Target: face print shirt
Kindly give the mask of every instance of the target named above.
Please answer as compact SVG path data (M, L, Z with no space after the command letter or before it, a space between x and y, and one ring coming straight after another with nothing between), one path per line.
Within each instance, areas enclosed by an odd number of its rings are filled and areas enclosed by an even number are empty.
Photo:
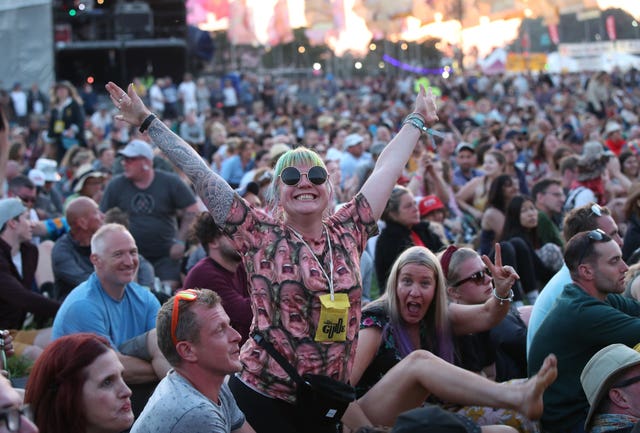
M361 312L362 285L359 264L361 254L369 237L377 234L377 226L369 204L363 195L359 194L334 214L324 220L326 234L316 240L302 239L281 221L259 210L251 208L236 194L223 229L231 238L242 255L249 281L253 318L250 334L260 333L296 368L300 375L308 373L325 375L344 382L348 381L354 357ZM293 403L295 402L295 386L291 378L275 360L251 338L242 347L240 356L243 366L241 379L249 386L266 395ZM334 292L347 295L350 305L344 330L346 337L344 341L315 341L316 331L319 325L321 306L320 296L331 293L325 274L333 278ZM332 255L333 271L331 276L329 260ZM330 238L331 254L326 237Z

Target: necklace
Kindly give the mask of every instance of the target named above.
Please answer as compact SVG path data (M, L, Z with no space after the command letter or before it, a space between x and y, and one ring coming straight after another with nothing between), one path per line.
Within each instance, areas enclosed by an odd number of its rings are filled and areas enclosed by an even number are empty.
M323 274L327 280L329 285L331 300L334 301L333 269L333 262L332 245L327 230L323 222L323 233L326 237L327 242L329 251L329 271L330 275L327 274L323 265L313 250L296 230L290 227L288 227L303 244L309 249L320 268Z

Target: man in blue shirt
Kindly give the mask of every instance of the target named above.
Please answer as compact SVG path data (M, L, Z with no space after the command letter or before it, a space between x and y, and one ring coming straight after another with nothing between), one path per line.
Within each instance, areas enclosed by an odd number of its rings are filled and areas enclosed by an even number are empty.
M455 157L458 167L453 171L452 182L452 186L456 191L473 178L482 175L482 171L475 168L477 163L475 148L469 143L461 142L456 146L455 153Z
M91 239L91 254L90 258L95 270L88 280L73 289L63 303L54 321L53 328L53 339L74 333L89 332L104 336L118 352L118 356L125 368L124 377L128 383L143 383L153 381L164 376L170 367L158 349L155 328L156 315L160 307L159 302L151 292L134 282L138 269L139 262L137 246L132 236L124 226L117 224L107 224L99 229Z

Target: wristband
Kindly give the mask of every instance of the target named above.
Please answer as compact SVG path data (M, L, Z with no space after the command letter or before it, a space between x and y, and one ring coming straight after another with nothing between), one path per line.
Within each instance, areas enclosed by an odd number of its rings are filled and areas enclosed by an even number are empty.
M142 133L144 133L148 128L152 122L152 121L156 119L157 117L152 113L143 121L139 128L139 132Z
M418 113L412 113L403 120L402 125L409 124L419 129L422 133L430 135L434 135L441 138L445 138L445 134L439 131L434 130L426 126L426 122L423 116Z
M505 301L510 303L513 301L514 297L514 293L512 289L510 289L506 297L500 297L497 292L495 286L492 291L493 296L498 300L500 301L500 306L501 304L502 306Z
M176 244L184 245L186 244L185 241L179 239L175 239L172 241Z

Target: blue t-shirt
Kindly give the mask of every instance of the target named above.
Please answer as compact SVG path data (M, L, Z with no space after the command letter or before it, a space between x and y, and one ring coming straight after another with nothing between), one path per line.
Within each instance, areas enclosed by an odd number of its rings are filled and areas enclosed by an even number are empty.
M109 340L115 350L124 342L155 328L156 317L160 306L159 301L150 291L136 283L128 283L125 289L123 298L117 301L110 297L103 289L94 271L89 279L73 289L64 301L57 314L53 323L52 338L56 339L69 334L88 332L103 336Z

